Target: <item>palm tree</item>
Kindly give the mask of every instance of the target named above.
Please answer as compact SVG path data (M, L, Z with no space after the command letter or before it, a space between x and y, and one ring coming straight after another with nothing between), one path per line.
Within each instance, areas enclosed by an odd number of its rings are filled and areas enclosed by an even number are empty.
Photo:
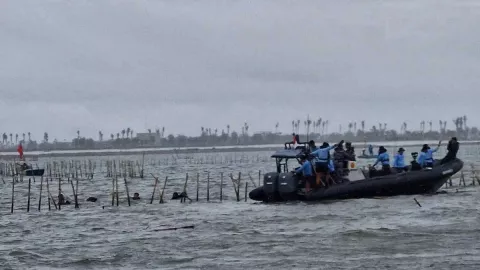
M13 144L13 134L11 133L9 134L10 138L10 143Z
M365 130L365 120L362 120L361 122L361 126L363 133Z
M201 134L203 137L205 133L205 129L202 125L201 130Z
M26 138L26 134L24 133L22 135L23 141L25 144Z
M122 138L123 140L126 132L126 130L124 129L122 129L121 134L122 134Z
M384 127L383 125L384 129L385 132L387 129L387 123L384 123Z
M230 135L230 126L231 125L227 124L227 135Z
M356 134L357 130L357 122L355 121L353 125L354 125L354 131Z
M28 134L28 139L30 143L31 141L31 133L30 132L26 133Z
M44 135L44 140L47 144L48 142L49 137L47 132L45 132Z
M292 130L293 134L295 131L295 127L296 125L294 120L292 120Z
M131 129L128 127L126 131L127 139L129 137Z
M310 127L312 123L312 122L308 116L307 123L307 137L309 135L310 131Z
M443 121L441 120L439 120L439 132L442 133L443 133L443 127L442 129L443 123Z
M429 130L430 128L429 132L432 132L432 121L427 122L429 123Z
M120 133L118 133L116 135L118 140L119 138L120 140Z
M463 117L463 129L466 129L467 127L467 117L465 114Z
M114 136L113 132L110 136L110 137L113 142L114 138Z
M147 129L148 133L151 134L152 132L152 130L151 129Z
M297 135L299 133L300 125L301 121L299 120L297 120L297 131L296 129Z
M165 127L162 127L162 129L161 136L164 137L165 131Z
M4 145L5 144L8 142L8 135L5 133L3 133L2 139L4 140L2 140Z
M80 139L80 132L81 131L77 130L77 138Z
M103 141L103 133L100 131L98 132L99 136L99 140L100 142Z
M277 134L278 133L279 123L277 122L275 126L275 133Z
M19 136L17 132L15 135L15 140L17 145L18 144L18 140Z
M352 131L353 125L354 124L350 122L348 125L348 132L351 133Z
M214 132L215 138L217 136L218 132L218 131L215 127Z

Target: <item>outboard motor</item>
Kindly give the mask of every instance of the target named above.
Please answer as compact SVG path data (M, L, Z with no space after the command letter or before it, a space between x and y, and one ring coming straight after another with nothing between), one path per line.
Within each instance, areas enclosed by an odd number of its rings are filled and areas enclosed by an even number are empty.
M278 191L281 198L286 201L289 200L296 200L297 198L297 192L299 180L297 176L291 173L281 173L278 178Z
M266 173L264 176L264 182L263 189L266 196L266 201L279 201L280 197L278 191L278 180L279 174L276 172L269 172L271 173Z

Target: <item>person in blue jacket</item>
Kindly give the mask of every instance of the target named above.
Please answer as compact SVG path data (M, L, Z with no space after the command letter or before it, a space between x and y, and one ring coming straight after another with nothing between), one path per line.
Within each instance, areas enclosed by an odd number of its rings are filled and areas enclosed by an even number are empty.
M435 152L437 152L441 144L441 141L439 141L437 148L431 149L428 144L424 144L418 157L418 163L423 167L421 168L425 168L427 167L432 168L434 163L433 154Z
M301 155L300 158L301 163L301 167L300 167L295 170L295 174L302 174L305 181L305 192L309 192L312 184L314 180L313 169L313 167L311 163L308 159L306 155Z
M374 154L373 151L373 146L370 144L368 147L369 155L373 155Z
M397 153L394 157L393 166L392 166L398 173L409 170L408 169L408 166L405 165L405 160L404 155L405 149L401 147L400 147Z
M379 162L382 166L382 170L384 174L389 174L391 173L390 168L390 164L388 152L384 146L380 146L377 158L377 160L373 166L374 168Z
M321 177L321 176L327 174L329 171L328 165L330 161L330 150L331 150L337 147L337 144L330 146L328 143L324 142L321 147L310 154L315 158L315 162L316 180L318 186L321 182L322 184ZM338 144L343 144L343 140Z

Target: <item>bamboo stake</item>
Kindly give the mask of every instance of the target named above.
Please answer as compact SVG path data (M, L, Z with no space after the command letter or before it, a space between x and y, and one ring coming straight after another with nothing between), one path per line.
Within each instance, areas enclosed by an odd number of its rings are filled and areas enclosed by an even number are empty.
M12 192L11 207L11 213L15 212L14 211L14 193L15 181L15 177L13 177L12 180Z
M154 197L156 190L158 182L158 178L156 178L152 173L153 178L154 176L155 182L153 192L151 198L150 204L153 204Z
M127 196L128 206L131 206L130 196L129 195L129 191L128 187L127 180L125 177L124 179L126 191Z
M168 179L168 175L165 179L164 185L160 196L160 200L159 203L164 203L163 199L164 191L165 190Z
M31 178L29 178L28 188L28 192L27 207L27 212L29 212L30 208L30 203L31 187Z
M43 181L43 174L41 177L41 182L40 189L39 198L38 211L41 211L41 201L42 197Z

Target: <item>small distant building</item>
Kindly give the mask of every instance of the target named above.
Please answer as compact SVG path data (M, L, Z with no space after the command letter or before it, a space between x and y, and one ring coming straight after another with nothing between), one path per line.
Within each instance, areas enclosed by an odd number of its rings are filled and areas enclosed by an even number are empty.
M136 137L142 145L147 145L151 144L160 145L161 143L161 138L160 134L155 133L151 132L153 133L138 133L137 132Z

